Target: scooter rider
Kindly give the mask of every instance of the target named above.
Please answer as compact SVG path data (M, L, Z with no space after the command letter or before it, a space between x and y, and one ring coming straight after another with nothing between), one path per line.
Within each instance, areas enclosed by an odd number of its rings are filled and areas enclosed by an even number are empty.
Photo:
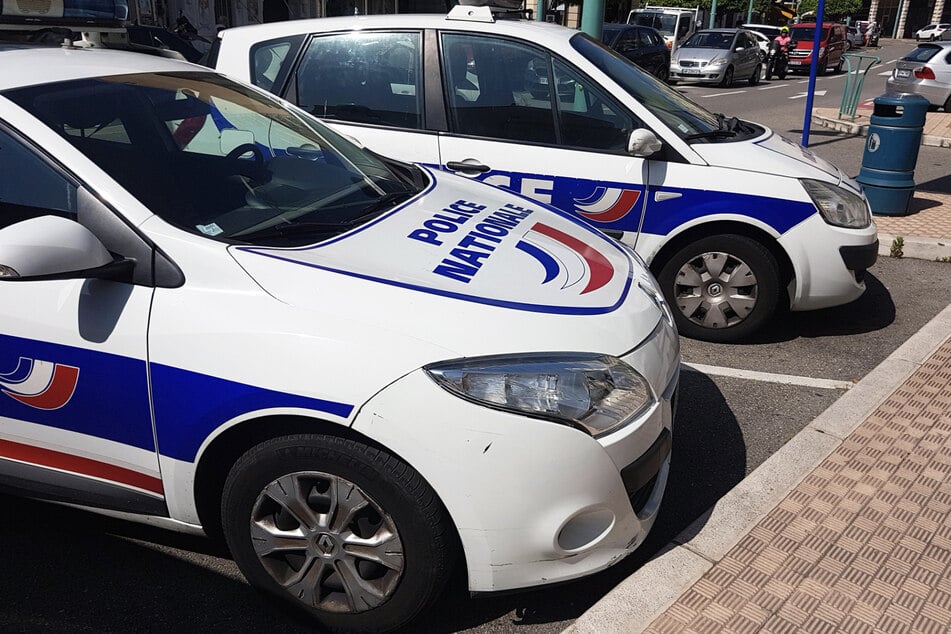
M784 26L780 28L780 33L774 40L780 45L782 52L788 52L789 43L791 42L790 32L788 26Z

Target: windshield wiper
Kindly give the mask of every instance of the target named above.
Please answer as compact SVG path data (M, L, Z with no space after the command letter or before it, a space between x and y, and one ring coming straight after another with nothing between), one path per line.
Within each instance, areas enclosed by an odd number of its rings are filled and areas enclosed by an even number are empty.
M718 129L684 136L685 141L707 138L716 138L733 137L738 133L736 128L742 128L740 120L735 117L728 117L718 112L716 115L718 125Z
M308 221L302 222L287 222L263 228L259 230L232 236L238 239L249 242L274 238L286 238L291 239L305 235L324 234L334 235L342 233L379 215L415 194L413 191L386 193L371 204L359 215L348 220L337 222Z

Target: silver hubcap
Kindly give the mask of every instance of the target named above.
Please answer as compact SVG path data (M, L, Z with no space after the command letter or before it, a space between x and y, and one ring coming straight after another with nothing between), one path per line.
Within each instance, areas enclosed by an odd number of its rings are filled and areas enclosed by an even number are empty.
M678 272L675 281L676 304L681 313L691 321L703 327L717 329L733 326L743 321L754 309L757 299L757 280L749 266L734 255L720 252L706 252L685 263Z
M355 484L341 477L318 472L300 472L284 476L272 482L260 493L253 507L250 525L252 543L260 562L276 582L292 595L309 606L322 610L341 613L362 612L381 605L396 589L404 564L403 548L393 519Z

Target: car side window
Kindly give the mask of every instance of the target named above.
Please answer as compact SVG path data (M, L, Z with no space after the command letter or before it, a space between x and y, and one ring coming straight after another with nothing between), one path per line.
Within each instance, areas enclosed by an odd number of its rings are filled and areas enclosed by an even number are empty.
M554 77L558 86L570 86L571 90L563 95L559 94L558 104L560 145L566 146L606 151L625 152L631 132L638 126L632 116L592 82L559 60L554 60L553 65Z
M28 219L53 214L75 219L77 215L77 187L58 172L30 148L0 128L0 228Z
M654 43L651 38L651 33L646 29L641 29L637 31L638 39L638 47L648 47L653 45Z
M630 29L622 34L621 38L618 44L618 51L625 52L636 50L639 46L638 29Z
M295 53L300 47L301 36L290 38L263 42L252 47L250 53L251 58L250 75L252 83L265 89L273 92L281 87L290 69Z
M446 93L449 97L450 120L453 132L460 134L539 143L556 143L556 134L550 87L549 55L528 45L498 38L452 34L444 34L442 45L442 61ZM568 98L574 93L574 86L557 82L555 92L559 98Z
M316 116L328 119L418 129L422 127L423 113L423 93L421 63L421 35L417 32L382 32L366 31L314 37L297 72L297 105Z

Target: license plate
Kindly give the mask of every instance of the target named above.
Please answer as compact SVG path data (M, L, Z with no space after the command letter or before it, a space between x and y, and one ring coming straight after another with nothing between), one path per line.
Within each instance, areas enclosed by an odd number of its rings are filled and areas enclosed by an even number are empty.
M897 69L896 73L896 77L899 78L906 78L910 77L911 73L911 71L906 69Z
M803 63L802 61L790 60L789 63L789 65L796 66L802 65Z
M682 68L680 73L687 75L694 75L699 74L699 70L697 69L692 69Z

